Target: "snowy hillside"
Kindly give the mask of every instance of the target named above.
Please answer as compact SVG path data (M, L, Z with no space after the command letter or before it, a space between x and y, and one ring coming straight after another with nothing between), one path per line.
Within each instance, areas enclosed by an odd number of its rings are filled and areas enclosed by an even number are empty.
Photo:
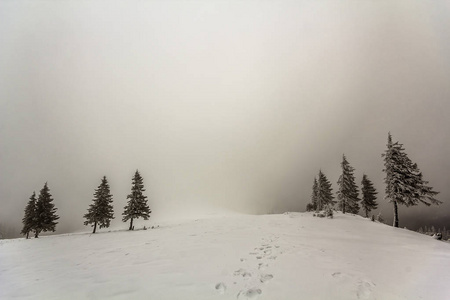
M159 228L149 230L105 232L54 236L28 240L21 239L0 241L0 299L220 299L383 299L424 299L437 300L450 298L450 244L403 229L394 228L355 216L336 214L335 219L319 219L308 213L289 213L281 215L218 215L200 219L161 223Z

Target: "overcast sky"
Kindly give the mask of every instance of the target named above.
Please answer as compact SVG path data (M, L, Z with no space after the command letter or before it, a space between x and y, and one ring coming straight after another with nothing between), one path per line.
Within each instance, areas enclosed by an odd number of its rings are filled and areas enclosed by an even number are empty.
M336 189L343 152L354 169L358 185L364 172L374 182L379 193L380 212L390 220L393 206L384 200L383 167L382 155L390 130L394 140L403 143L410 158L417 164L445 204L437 207L400 208L400 226L412 226L416 220L430 225L445 222L450 229L450 117L450 4L446 1L101 1L70 1L0 1L0 223L10 222L20 228L24 207L33 191L38 192L47 181L60 217L59 232L82 228L83 216L103 175L107 175L113 192L116 220L120 221L134 171L138 168L143 176L154 217L182 214L208 207L222 207L253 213L303 211L310 197L314 177L321 168Z

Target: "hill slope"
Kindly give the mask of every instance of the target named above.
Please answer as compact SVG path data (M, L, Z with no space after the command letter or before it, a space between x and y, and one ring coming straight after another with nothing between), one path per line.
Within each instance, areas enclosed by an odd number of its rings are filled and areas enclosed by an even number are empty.
M0 299L237 299L409 299L446 299L450 293L450 245L413 232L372 222L357 216L337 214L334 219L318 219L307 213L290 213L281 215L266 215L262 216L240 215L219 216L180 222L168 222L155 229L131 232L119 231L109 233L61 235L29 240L20 239L0 241Z

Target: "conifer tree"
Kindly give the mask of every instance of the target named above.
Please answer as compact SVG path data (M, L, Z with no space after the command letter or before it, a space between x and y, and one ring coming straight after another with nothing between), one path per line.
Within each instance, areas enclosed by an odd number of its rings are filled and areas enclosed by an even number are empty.
M312 210L316 210L317 209L318 195L318 183L316 178L314 178L313 189L311 197L311 206Z
M40 232L55 231L56 221L60 218L56 214L56 209L53 203L52 204L53 200L48 186L46 182L44 186L41 190L38 199L36 203L36 221L35 234L35 238L38 238Z
M126 206L124 207L123 218L123 222L126 222L131 219L130 223L129 230L133 230L133 220L141 217L147 221L150 216L151 211L147 203L147 197L143 195L144 190L143 179L137 169L132 180L132 186L131 193L127 197L128 201Z
M343 160L341 164L342 169L342 173L339 178L337 184L338 182L339 189L337 193L338 203L339 207L344 214L347 211L354 214L357 214L359 210L359 206L358 202L360 201L358 194L357 186L355 182L355 178L353 173L354 169L349 163L343 154Z
M385 194L387 195L384 197L394 204L394 227L399 227L398 208L399 203L408 207L416 205L420 202L428 206L432 204L440 204L442 202L434 198L438 193L428 186L428 182L423 179L423 176L416 163L412 163L412 162L404 151L403 145L397 142L393 143L390 132L388 136L387 150L382 155L384 158L384 168L383 170L386 174L385 181L386 185Z
M331 184L325 175L325 173L324 175L320 169L318 177L318 183L317 204L317 210L322 210L327 205L331 205L331 206L335 204L335 201L333 201L334 197L332 194L332 191Z
M112 196L110 192L110 188L106 176L104 176L99 187L95 191L94 196L93 203L89 205L88 211L84 216L85 220L84 225L93 224L93 233L97 232L96 231L97 225L101 228L108 228L110 224L111 219L113 219L114 215L112 203Z
M35 229L36 217L36 195L34 191L32 195L29 199L30 199L25 209L25 214L23 219L22 220L24 226L21 232L21 234L26 235L26 239L30 238L29 237L29 233L34 229Z
M362 180L362 202L361 204L363 209L365 213L366 218L368 218L370 210L377 209L378 205L376 201L376 195L378 194L373 186L373 184L364 173Z

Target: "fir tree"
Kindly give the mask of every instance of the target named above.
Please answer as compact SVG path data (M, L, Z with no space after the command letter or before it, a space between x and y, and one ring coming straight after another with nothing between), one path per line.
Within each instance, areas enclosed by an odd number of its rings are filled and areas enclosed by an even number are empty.
M378 194L373 186L373 184L364 173L362 180L361 185L362 183L362 201L361 205L365 213L366 218L368 218L370 212L378 207L378 205L376 201L376 195Z
M342 173L339 178L337 184L338 182L339 189L337 193L338 203L339 207L344 214L347 211L354 214L357 214L359 210L359 206L358 202L360 201L358 194L357 186L355 182L355 178L353 174L354 168L350 166L344 154L343 156L343 160L341 164L342 169Z
M316 210L317 209L318 195L318 183L316 178L314 178L313 189L311 197L311 204L310 208L312 208L312 210Z
M393 143L390 132L388 136L387 150L382 155L384 158L384 167L383 171L386 173L385 182L386 183L385 198L394 204L394 227L399 227L398 209L398 205L402 204L408 207L416 205L420 202L428 206L432 204L439 204L443 202L433 198L439 193L432 190L432 188L428 186L428 182L423 179L423 176L416 164L412 162L404 151L403 145L397 142Z
M25 214L23 219L22 220L24 226L21 232L21 234L26 235L26 239L30 238L29 237L29 233L34 229L35 229L36 223L36 195L34 191L32 195L29 199L30 199L25 209Z
M95 191L94 196L93 203L89 205L88 212L84 216L85 220L84 225L93 224L93 233L97 232L96 231L97 225L101 228L109 228L110 222L114 217L113 215L112 196L110 192L110 188L106 176L104 176L99 187Z
M132 185L131 194L127 195L128 202L124 209L123 216L123 222L126 222L131 219L130 223L129 230L133 230L133 220L141 217L147 220L150 216L151 211L147 203L147 197L143 195L144 190L143 179L137 169L132 180Z
M334 197L332 194L332 191L331 184L327 178L322 172L320 169L318 177L317 198L317 210L322 210L327 205L331 205L332 207L335 203L335 201L333 201Z
M40 232L55 231L56 221L60 217L56 215L56 210L57 210L54 206L52 197L49 188L46 182L44 186L41 190L38 199L36 203L36 221L35 234L35 238L38 238Z

